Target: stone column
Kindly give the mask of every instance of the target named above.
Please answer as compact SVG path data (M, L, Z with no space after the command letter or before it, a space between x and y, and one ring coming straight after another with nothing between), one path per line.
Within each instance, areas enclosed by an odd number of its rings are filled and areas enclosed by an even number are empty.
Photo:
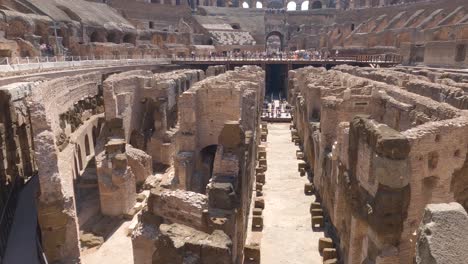
M131 169L128 165L125 149L126 144L123 139L112 139L105 145L105 151L101 152L96 158L97 170L99 186L99 191L101 207L101 211L103 215L114 216L120 216L129 213L131 209L136 203L136 188L135 177Z

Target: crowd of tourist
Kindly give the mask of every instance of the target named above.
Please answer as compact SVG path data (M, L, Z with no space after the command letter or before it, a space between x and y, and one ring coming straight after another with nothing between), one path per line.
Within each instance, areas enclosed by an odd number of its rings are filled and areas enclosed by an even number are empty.
M263 106L263 110L262 117L265 118L276 118L280 119L291 118L291 110L288 102L284 99L280 100L277 100L265 101Z
M196 60L224 60L228 59L235 60L323 60L334 59L339 56L339 51L331 52L327 50L321 50L323 51L316 50L312 51L308 50L301 50L299 51L291 51L287 52L279 51L274 52L268 51L259 52L257 51L254 52L250 51L239 51L235 52L231 51L227 52L212 52L208 54L199 55L194 52L191 53L191 59Z

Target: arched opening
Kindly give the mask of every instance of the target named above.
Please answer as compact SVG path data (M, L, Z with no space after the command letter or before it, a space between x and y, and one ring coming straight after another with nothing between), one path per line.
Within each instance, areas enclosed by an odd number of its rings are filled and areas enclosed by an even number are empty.
M79 168L78 175L79 173L83 168L82 155L80 145L77 144L76 147L77 151L76 156L77 154L78 166L78 170Z
M159 4L160 2L160 0L151 0L151 3L155 4Z
M290 11L295 11L297 7L297 4L293 1L292 1L288 3L287 6L287 10Z
M353 24L355 23L351 24L351 31L354 31L355 29L355 24Z
M225 4L224 0L217 0L216 2L216 6L219 7L224 7L225 5Z
M312 9L321 9L322 7L322 2L320 1L314 1L312 4Z
M243 8L250 8L248 3L247 2L243 2L242 5Z
M304 10L309 10L309 1L304 1L301 5L301 10L306 11Z
M90 42L99 42L99 38L98 40L99 37L98 32L94 31L96 32L93 32L90 36Z
M201 193L205 193L206 191L206 187L213 174L213 169L215 157L218 145L211 145L204 148L200 151L200 162L199 173L201 182L200 183Z
M259 9L263 8L263 6L262 2L257 1L256 4L256 8L260 8Z
M90 147L89 139L88 135L85 135L85 152L87 157L90 156L91 152Z
M136 40L136 37L132 34L126 34L125 36L124 34L123 41L125 43L135 44Z
M231 27L236 30L239 30L240 29L240 25L237 23L233 24L231 24Z
M110 42L118 44L120 43L117 33L113 32L110 32L107 36L107 42Z
M176 0L176 5L181 5L181 4L180 0Z
M283 49L283 37L281 33L275 31L268 34L266 40L266 51L272 52L276 52L284 50Z

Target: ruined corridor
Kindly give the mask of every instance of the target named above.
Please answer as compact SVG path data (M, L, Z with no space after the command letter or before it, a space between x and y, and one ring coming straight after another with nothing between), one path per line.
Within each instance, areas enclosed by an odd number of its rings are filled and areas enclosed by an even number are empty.
M266 145L268 168L266 172L266 182L263 190L265 202L265 208L263 212L264 220L263 236L261 246L261 263L276 264L309 264L322 263L322 259L318 251L318 241L323 235L322 231L312 231L311 219L309 211L310 203L316 199L314 195L309 196L304 194L304 186L308 181L306 176L301 177L298 171L298 161L295 154L298 148L292 141L288 123L273 123L268 125L269 134Z

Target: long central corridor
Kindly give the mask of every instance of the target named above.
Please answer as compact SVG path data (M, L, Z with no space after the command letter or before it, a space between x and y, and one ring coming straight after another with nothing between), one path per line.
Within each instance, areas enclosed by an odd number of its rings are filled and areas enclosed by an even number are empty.
M288 123L274 123L268 125L267 157L268 167L266 174L266 183L264 189L265 208L263 212L264 220L264 226L261 247L261 262L267 264L309 264L322 263L322 258L318 250L318 239L324 236L322 232L313 232L311 225L311 217L309 211L310 204L315 200L315 196L305 196L304 191L304 184L308 182L307 178L299 176L296 154L297 146L292 142Z

